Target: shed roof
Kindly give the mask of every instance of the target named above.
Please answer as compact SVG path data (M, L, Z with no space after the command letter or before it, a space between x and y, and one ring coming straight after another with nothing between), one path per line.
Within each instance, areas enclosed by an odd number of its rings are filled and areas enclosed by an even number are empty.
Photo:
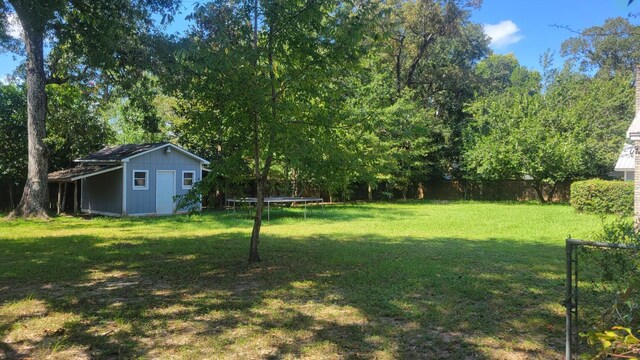
M635 147L630 144L625 144L621 153L615 165L614 171L634 171L635 167Z
M129 159L161 148L168 147L178 150L198 160L205 165L210 163L206 160L174 144L167 142L158 142L160 143L129 144L107 147L82 158L75 160L76 162L87 163L102 163L126 161Z
M98 151L76 160L78 162L101 161L119 161L130 157L168 144L167 142L161 142L159 143L131 144L126 144L115 146L106 147Z
M122 165L79 165L73 168L65 169L53 172L48 174L48 182L70 182L115 170L122 168Z

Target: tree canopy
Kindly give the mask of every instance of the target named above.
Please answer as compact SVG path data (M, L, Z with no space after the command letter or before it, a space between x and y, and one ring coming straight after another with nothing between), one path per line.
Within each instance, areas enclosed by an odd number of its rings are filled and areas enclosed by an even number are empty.
M542 73L522 66L514 55L493 54L481 25L472 21L471 13L481 5L479 1L443 0L407 1L320 0L316 1L214 0L195 3L188 16L190 26L183 34L169 35L161 31L162 24L170 21L179 4L178 0L54 1L0 0L0 15L18 17L24 30L21 41L8 35L8 21L0 21L0 47L27 58L15 72L14 84L0 87L0 124L3 152L0 156L0 182L26 183L14 215L44 216L47 202L46 172L68 166L72 159L109 144L174 141L211 161L211 173L182 201L198 203L203 196L289 195L320 194L334 200L349 200L365 187L369 199L423 196L426 184L438 181L464 181L527 180L537 191L541 201L549 201L558 183L582 178L607 176L624 141L626 127L633 115L632 67L639 61L637 27L624 18L608 19L604 24L587 29L562 43L562 53L569 61L554 69L551 53L542 54ZM250 260L257 262L263 203L258 201L251 240Z
M191 17L196 23L186 39L179 44L177 68L170 70L178 75L169 82L180 99L184 115L196 121L181 128L191 140L207 145L210 153L219 155L216 171L227 176L241 176L251 169L251 179L256 183L258 203L251 242L250 261L259 261L258 245L266 183L275 164L294 169L329 169L341 163L340 159L343 146L337 132L340 127L348 126L348 118L341 116L341 98L345 96L340 83L358 63L359 55L365 49L363 40L367 29L370 6L368 2L351 2L327 0L304 3L285 1L263 1L251 0L238 2L214 1L197 6ZM306 176L323 176L317 171ZM202 127L209 130L203 139Z
M58 1L7 0L0 2L0 16L6 18L13 13L19 19L23 32L22 38L27 57L26 66L28 153L27 178L20 203L13 213L14 216L29 216L46 217L48 156L45 143L47 106L45 87L48 82L68 82L67 76L60 76L57 53L53 50L49 77L45 72L45 59L44 48L45 38L52 47L79 58L86 69L91 68L100 69L101 74L112 79L129 79L131 74L143 64L148 64L150 57L146 56L152 48L147 40L154 27L152 14L176 10L177 0L133 0L99 1L80 0ZM0 40L4 40L5 49L10 40L5 22Z
M543 92L541 83L533 87L513 84L498 92L491 92L478 98L468 106L468 110L472 118L467 129L464 162L468 177L483 180L513 179L517 180L530 179L542 202L550 200L558 183L591 177L606 177L610 172L624 141L626 128L633 117L633 88L629 87L630 76L620 74L611 79L597 77L591 78L584 74L566 69L555 74ZM530 74L524 77L541 81L540 75ZM545 186L551 189L548 198L543 195ZM512 68L515 75L518 71L517 66Z
M602 26L593 26L582 31L579 36L568 39L562 43L561 54L568 57L577 63L582 71L596 71L599 76L612 76L620 72L632 73L636 65L640 63L640 28L632 24L625 18L618 17L606 20Z
M8 188L11 206L14 207L14 188L20 185L26 176L27 152L26 106L26 97L23 89L15 85L4 85L0 87L0 183Z

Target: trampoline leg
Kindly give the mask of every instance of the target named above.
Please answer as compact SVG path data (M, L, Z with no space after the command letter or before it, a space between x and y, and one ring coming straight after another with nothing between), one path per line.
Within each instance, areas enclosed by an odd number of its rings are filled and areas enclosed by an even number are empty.
M304 219L306 219L307 206L307 202L304 202Z
M267 215L268 213L267 221L270 221L270 204L268 201L267 205L268 203L268 208Z

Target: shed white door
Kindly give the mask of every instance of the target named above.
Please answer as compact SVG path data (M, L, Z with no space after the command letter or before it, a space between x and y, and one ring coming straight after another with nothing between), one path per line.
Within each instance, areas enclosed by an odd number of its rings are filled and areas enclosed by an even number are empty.
M174 204L173 197L175 194L176 189L175 180L175 171L161 170L156 171L156 214L172 214L174 211Z

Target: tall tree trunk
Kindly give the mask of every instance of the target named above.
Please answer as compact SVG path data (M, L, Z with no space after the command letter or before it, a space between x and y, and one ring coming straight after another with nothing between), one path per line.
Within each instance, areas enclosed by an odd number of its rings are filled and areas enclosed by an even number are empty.
M420 62L424 56L428 47L429 47L431 43L435 41L435 37L433 33L423 37L422 41L420 45L417 53L411 63L409 67L407 76L406 81L406 85L411 88L414 84L414 76L418 68Z
M547 197L547 202L553 202L553 200L555 193L557 189L558 184L556 183L554 183Z
M544 192L543 185L540 183L533 183L532 186L536 192L540 201L543 203L546 203L546 200L544 196Z
M398 51L396 55L395 64L396 88L397 93L399 98L402 91L402 75L401 71L402 67L403 47L404 47L405 35L403 34L398 37Z
M256 209L253 227L250 242L249 262L260 262L260 257L258 251L259 240L262 218L262 214L264 206L264 180L261 173L260 158L260 115L256 104L254 101L253 110L253 144L254 176L256 183ZM258 9L258 0L254 0L253 7L254 7L253 32L253 47L255 59L254 62L254 77L259 76L258 67ZM254 80L254 91L258 91L257 79Z
M45 119L46 115L46 100L43 46L44 31L30 26L24 26L25 22L22 21L25 34L25 44L27 55L27 71L26 76L27 98L28 152L28 174L21 200L16 209L11 213L10 217L32 217L47 218L46 207L48 198L47 175L48 162L44 139L46 135Z
M264 205L264 201L266 184L273 159L273 155L269 150L269 146L273 140L273 133L271 133L265 145L261 141L260 136L261 118L260 113L255 103L254 104L253 114L254 118L254 137L253 141L254 149L254 175L257 187L256 202L256 211L251 239L249 259L250 262L256 262L260 261L258 250L259 239ZM273 27L269 25L268 46L269 77L271 84L271 96L270 100L271 112L271 121L275 121L277 114L277 99L276 78L274 66L273 37ZM256 69L255 76L258 76L258 43L258 1L254 0L254 48L256 51L256 56L254 65ZM260 160L261 146L266 146L266 150L267 156L262 167L260 165ZM254 85L258 90L258 84Z

